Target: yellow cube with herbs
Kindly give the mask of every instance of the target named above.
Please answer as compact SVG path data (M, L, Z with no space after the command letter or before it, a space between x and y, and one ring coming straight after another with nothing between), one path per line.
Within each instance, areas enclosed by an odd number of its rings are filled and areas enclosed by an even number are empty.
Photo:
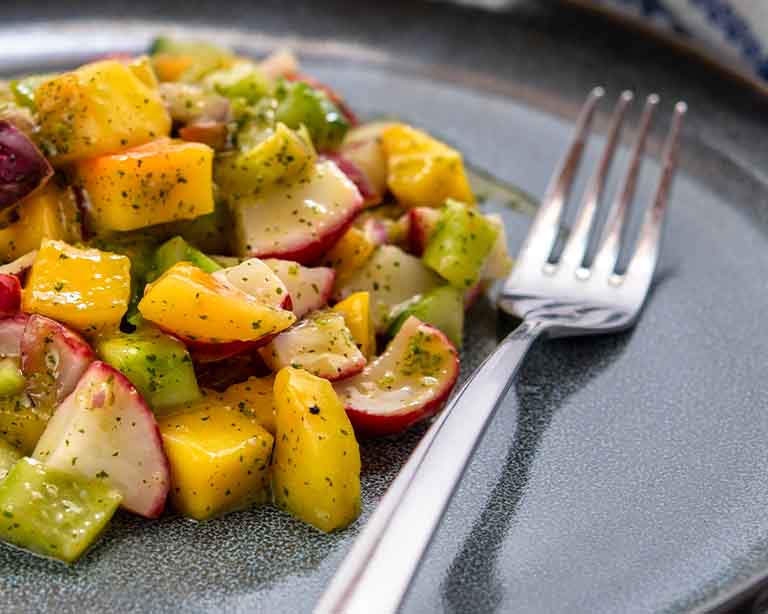
M159 427L170 465L172 482L171 497L175 508L183 515L199 520L204 520L254 504L266 502L268 492L273 436L263 428L250 412L240 410L220 393L206 390L203 399L183 407L159 420Z
M78 160L115 152L166 136L170 133L171 119L156 88L151 87L128 66L116 60L106 60L84 65L74 71L61 74L41 83L34 93L40 126L37 138L38 144L55 166Z
M11 223L0 230L0 259L6 262L13 260L39 248L43 239L57 239L74 242L80 240L80 216L72 190L60 187L55 181L49 181L45 186L23 199L19 205L16 216Z
M460 152L437 140L425 133L404 124L392 124L382 131L382 146L387 159L387 185L400 204L408 207L419 206L441 207L446 199L450 198L472 205L475 199L468 180Z
M276 429L275 420L275 407L273 390L274 382L274 375L262 377L250 377L245 381L229 386L222 394L223 398L234 408L242 412L249 413L256 419L263 428L273 435Z
M64 323L86 334L117 328L127 308L130 296L130 260L124 256L91 248L78 248L57 240L44 240L32 267L22 297L22 307L25 312L42 314Z
M127 231L157 224L193 218L213 212L214 206L212 170L213 150L205 144L164 139L160 139L120 153L84 160L75 165L77 180L87 196L90 220L98 232Z

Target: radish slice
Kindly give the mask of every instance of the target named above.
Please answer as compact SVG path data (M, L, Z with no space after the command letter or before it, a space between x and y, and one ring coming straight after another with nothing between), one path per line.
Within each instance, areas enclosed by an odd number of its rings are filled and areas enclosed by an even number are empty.
M215 271L212 276L256 298L264 304L289 310L293 309L293 302L290 291L279 275L275 273L271 267L258 258L251 258L231 267Z
M21 285L18 277L14 275L0 274L0 317L11 316L19 312L21 303Z
M356 431L365 435L383 435L397 433L420 421L425 420L439 411L450 394L456 382L459 372L459 359L456 349L441 331L411 316L404 324L382 355L369 364L361 373L334 386Z
M25 314L20 313L13 317L8 317L0 319L0 358L16 358L21 356L21 344L22 338L27 321L30 317Z
M312 311L319 309L327 304L330 298L335 280L336 274L332 268L326 267L305 267L294 261L274 259L267 259L263 262L282 282L287 288L293 304L293 312L299 318Z
M38 443L33 456L50 467L63 471L77 473L89 478L108 480L123 496L123 508L149 518L157 518L163 510L170 485L169 467L154 415L137 391L120 372L103 362L95 361L87 370L74 390L55 411Z

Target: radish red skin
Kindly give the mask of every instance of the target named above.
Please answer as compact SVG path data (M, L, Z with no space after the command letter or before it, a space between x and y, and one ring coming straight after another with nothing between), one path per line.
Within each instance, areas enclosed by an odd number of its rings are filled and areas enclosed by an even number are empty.
M21 356L21 343L23 335L29 316L23 313L19 313L11 317L7 317L0 319L0 354L7 357L17 357Z
M21 303L21 285L18 277L14 275L0 274L0 317L5 317L14 315L19 312Z
M459 355L452 343L440 330L427 324L420 323L419 330L434 335L447 350L449 357L449 363L447 367L449 374L436 395L421 406L416 408L404 411L398 407L389 413L373 412L345 403L345 409L357 434L367 437L376 437L397 434L418 423L428 419L438 413L442 408L452 392L458 378L460 367Z

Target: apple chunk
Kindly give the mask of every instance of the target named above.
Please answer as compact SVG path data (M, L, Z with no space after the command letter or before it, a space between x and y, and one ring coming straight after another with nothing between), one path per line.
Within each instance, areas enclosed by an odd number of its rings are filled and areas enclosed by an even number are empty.
M247 202L241 200L233 205L237 239L236 249L241 256L272 257L294 260L302 264L310 264L318 260L349 226L362 207L363 199L354 183L330 160L317 163L306 172L286 185L276 186L267 190Z
M336 392L343 403L356 431L364 435L385 435L399 432L437 413L453 389L459 373L459 359L456 349L441 331L411 316L402 326L383 354L373 361L359 374L335 385Z
M52 468L78 474L91 479L104 479L119 491L123 498L122 506L130 511L149 518L155 518L162 512L169 489L169 467L154 415L132 384L117 370L103 362L97 361L90 365L71 394L58 407L48 424L32 456Z

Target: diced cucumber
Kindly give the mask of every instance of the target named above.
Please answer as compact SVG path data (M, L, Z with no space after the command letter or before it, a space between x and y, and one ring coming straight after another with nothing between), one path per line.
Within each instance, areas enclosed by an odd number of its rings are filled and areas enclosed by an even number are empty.
M428 242L422 258L424 263L456 287L466 289L476 283L483 267L496 241L499 229L476 209L459 202L449 199L444 206L440 222Z
M146 324L133 333L119 333L99 340L96 348L99 355L103 360L124 374L138 390L150 406L155 410L196 400L201 397L189 352L182 342Z
M464 312L463 292L449 285L445 285L426 293L401 311L388 330L388 335L393 338L409 316L414 316L423 322L434 326L443 332L456 347L461 347L463 334Z
M329 150L336 149L342 142L349 128L348 123L339 109L328 97L324 92L318 90L303 82L281 82L278 86L276 93L278 104L275 114L276 120L285 123L289 128L298 129L303 123L309 131L313 143L318 150Z
M164 243L156 250L154 261L154 268L147 276L147 280L151 281L157 278L178 262L185 261L189 262L206 272L211 273L222 268L213 260L197 249L193 247L180 236L175 236Z
M4 479L11 468L22 456L22 453L15 447L3 439L0 439L0 483Z
M24 390L26 381L19 367L19 358L2 358L0 361L0 397L10 397L20 393Z
M69 563L78 559L90 545L95 542L119 506L122 497L106 480L91 480L50 469L32 459L24 458L16 463L0 485L0 539L44 556L56 558Z
M264 96L270 94L271 86L269 81L254 63L244 61L235 64L229 68L214 71L206 76L204 83L222 95L228 98L242 98L248 103L254 103Z

